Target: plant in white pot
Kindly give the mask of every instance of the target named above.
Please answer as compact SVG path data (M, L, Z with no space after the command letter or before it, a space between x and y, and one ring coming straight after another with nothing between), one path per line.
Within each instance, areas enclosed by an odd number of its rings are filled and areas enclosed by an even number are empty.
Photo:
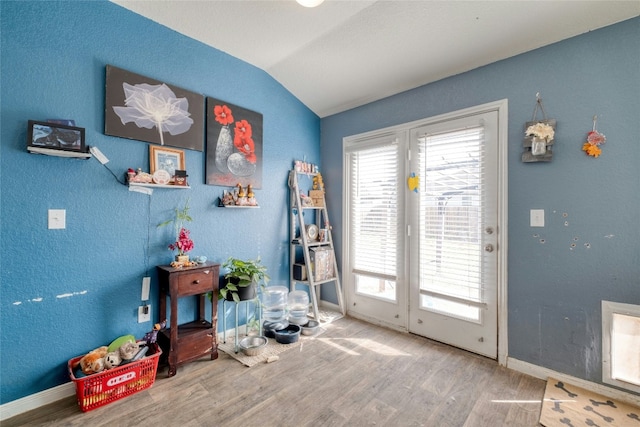
M253 260L243 260L231 257L223 263L222 267L227 269L225 276L226 281L219 291L219 297L228 300L238 301L253 299L257 297L257 287L264 288L270 280L266 267L262 265L260 257Z

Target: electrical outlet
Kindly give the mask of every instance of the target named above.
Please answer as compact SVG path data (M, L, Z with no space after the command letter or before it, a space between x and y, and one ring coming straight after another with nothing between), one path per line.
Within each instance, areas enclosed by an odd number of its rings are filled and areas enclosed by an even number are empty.
M544 209L531 209L530 212L530 227L545 227L544 212L545 214Z
M151 305L142 305L144 306L139 306L138 311L138 323L150 322L151 318Z

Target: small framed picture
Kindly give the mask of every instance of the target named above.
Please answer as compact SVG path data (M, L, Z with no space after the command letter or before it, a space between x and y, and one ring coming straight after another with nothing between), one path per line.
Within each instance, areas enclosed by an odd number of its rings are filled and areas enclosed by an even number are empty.
M151 175L160 170L166 171L171 178L172 183L177 170L186 171L185 162L185 155L184 150L177 149L161 146L150 145L150 173Z
M56 123L28 120L27 142L27 146L62 150L67 151L81 152L84 153L88 151L85 145L85 129Z

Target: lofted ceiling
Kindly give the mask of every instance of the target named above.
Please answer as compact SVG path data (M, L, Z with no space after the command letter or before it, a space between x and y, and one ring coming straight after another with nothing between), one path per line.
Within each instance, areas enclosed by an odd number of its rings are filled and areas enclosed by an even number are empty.
M185 35L232 55L267 72L320 117L331 115L395 94L568 38L640 15L640 1L595 1L563 0L513 1L351 0L326 0L317 8L305 8L294 1L264 0L164 0L160 1L110 0L115 3Z

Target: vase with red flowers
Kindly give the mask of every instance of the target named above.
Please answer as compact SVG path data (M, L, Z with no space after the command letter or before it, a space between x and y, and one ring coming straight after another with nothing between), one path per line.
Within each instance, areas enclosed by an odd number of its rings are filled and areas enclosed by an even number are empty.
M175 241L168 245L169 250L178 251L177 255L175 257L175 263L180 266L189 265L189 257L188 253L195 247L193 241L190 237L190 231L184 227L184 223L193 221L189 214L189 200L188 198L183 209L175 208L174 213L175 213L174 218L168 220L158 225L159 228L173 223L175 234Z
M193 242L189 235L190 231L182 227L179 232L177 240L169 245L169 249L173 251L177 250L178 252L175 259L178 263L184 264L189 262L189 257L188 252L192 250L194 246Z
M257 165L257 157L255 151L255 143L253 139L253 132L252 125L245 119L236 120L231 109L226 105L215 105L213 108L215 119L222 127L219 134L215 150L215 164L217 169L224 173L230 173L236 176L249 176L256 172ZM233 135L230 126L234 124Z

